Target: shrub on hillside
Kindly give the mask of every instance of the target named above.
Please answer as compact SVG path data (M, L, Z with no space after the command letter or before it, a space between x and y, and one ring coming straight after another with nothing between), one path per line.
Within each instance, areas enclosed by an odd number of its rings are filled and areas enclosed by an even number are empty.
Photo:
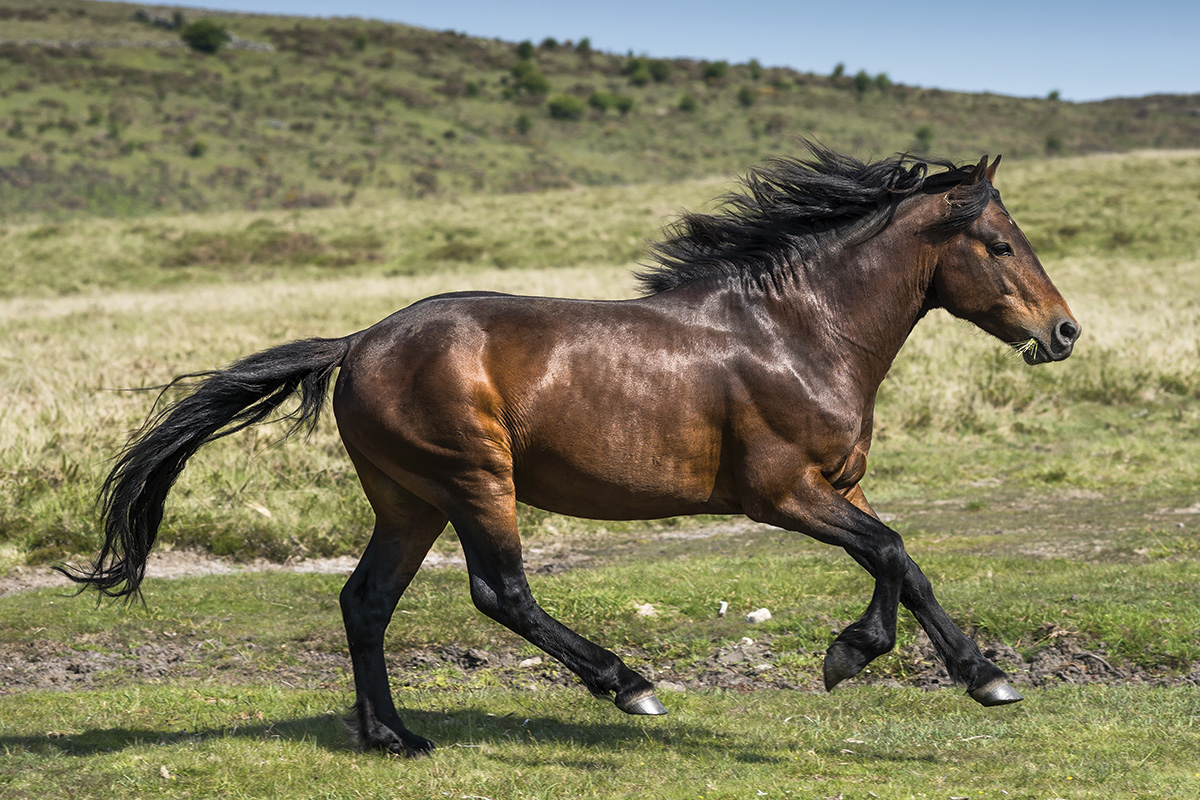
M550 87L549 81L536 67L531 61L519 61L511 70L514 81L513 87L517 93L540 95L548 94Z
M639 86L643 86L649 83L652 79L652 74L648 63L646 59L639 57L629 58L624 68L624 71L628 77L631 84Z
M230 41L230 36L226 29L214 21L207 19L201 19L184 26L179 37L191 48L198 51L211 54L217 52Z
M599 112L604 113L616 107L617 98L614 93L606 91L595 91L589 97L587 102L589 106Z
M550 100L548 104L549 113L553 118L563 120L578 120L582 118L586 110L586 104L582 99L569 95L560 95Z
M714 81L724 79L728 72L728 63L724 61L707 62L703 68L703 76L706 81Z

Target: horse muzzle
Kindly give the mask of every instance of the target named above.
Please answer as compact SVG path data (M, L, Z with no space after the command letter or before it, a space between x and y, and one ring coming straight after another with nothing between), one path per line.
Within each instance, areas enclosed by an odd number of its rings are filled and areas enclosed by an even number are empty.
M1070 317L1062 317L1053 324L1049 335L1032 335L1018 349L1027 364L1033 365L1064 360L1071 355L1075 343L1080 337L1082 330L1078 322Z

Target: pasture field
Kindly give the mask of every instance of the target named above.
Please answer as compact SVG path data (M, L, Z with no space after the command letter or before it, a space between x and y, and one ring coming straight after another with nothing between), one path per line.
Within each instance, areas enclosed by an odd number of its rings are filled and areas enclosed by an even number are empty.
M425 570L403 601L389 637L398 694L415 728L443 745L432 759L411 763L351 751L336 720L351 698L336 601L341 576L272 571L148 581L146 608L95 604L52 586L0 596L0 796L607 797L1048 797L1197 796L1200 705L1200 259L1200 152L1159 152L1002 165L997 186L1085 329L1075 354L1065 363L1030 369L997 342L938 311L918 326L881 391L866 491L930 576L945 607L1010 669L1027 702L987 712L954 691L922 692L942 680L909 616L902 615L900 647L830 696L816 691L822 648L867 603L869 581L846 556L786 534L715 518L603 524L523 511L535 593L551 611L674 689L662 692L670 717L634 720L589 698L552 663L519 665L539 654L472 610L461 569ZM293 337L347 334L429 293L472 288L592 297L629 297L639 249L678 208L702 206L729 183L699 182L401 202L372 207L0 225L7 270L0 306L0 593L54 561L91 557L98 536L91 501L111 457L147 413L154 394L114 390L160 385L178 373L208 368ZM357 554L369 533L369 512L329 417L308 441L272 446L280 431L264 426L207 447L186 470L170 502L159 544L185 560L190 548L243 562ZM760 605L773 609L772 621L750 629L740 618ZM458 548L449 531L434 552L452 563ZM659 610L653 618L633 613L644 602Z

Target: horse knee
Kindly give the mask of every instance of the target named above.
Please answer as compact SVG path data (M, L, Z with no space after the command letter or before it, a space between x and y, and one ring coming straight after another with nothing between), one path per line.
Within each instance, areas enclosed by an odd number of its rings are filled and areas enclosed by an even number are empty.
M356 580L352 577L345 585L339 595L339 603L347 635L356 640L366 637L376 637L382 640L382 633L391 619L385 602L381 599L374 599L369 596L365 582Z

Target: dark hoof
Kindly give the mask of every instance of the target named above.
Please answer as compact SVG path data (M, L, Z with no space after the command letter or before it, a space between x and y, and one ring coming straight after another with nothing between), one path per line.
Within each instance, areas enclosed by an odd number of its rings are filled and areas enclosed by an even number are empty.
M860 663L861 658L857 652L842 644L835 641L827 650L823 668L823 677L826 690L830 691L841 682L858 674L864 665Z
M1022 701L1022 697L1005 679L999 678L977 689L969 690L969 695L976 701L986 707L990 707L1010 704Z
M653 693L647 692L625 700L617 699L616 704L618 708L628 714L635 715L663 715L668 712Z
M421 758L430 755L435 748L434 742L415 734L409 733L398 741L394 740L387 745L386 750L391 753L411 759Z

